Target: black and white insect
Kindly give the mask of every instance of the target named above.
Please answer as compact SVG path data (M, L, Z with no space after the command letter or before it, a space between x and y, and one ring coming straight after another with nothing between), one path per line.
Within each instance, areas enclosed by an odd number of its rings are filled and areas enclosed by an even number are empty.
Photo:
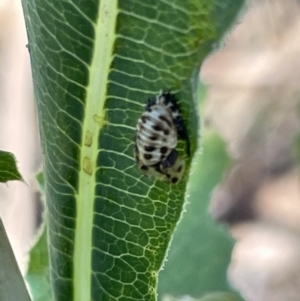
M149 99L144 112L138 121L136 129L135 148L135 157L138 165L141 171L147 174L155 174L160 178L175 183L179 181L184 173L185 163L184 159L179 156L176 150L178 139L186 141L187 156L190 156L190 146L187 132L176 97L170 91L166 92L161 91L154 99Z

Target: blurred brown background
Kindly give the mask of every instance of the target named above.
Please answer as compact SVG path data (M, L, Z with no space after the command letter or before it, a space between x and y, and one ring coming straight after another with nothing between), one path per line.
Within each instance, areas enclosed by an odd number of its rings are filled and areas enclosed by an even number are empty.
M26 267L27 257L26 255L36 228L38 212L36 186L34 179L35 172L40 164L40 149L38 137L36 117L33 99L33 93L28 52L26 46L27 40L21 5L21 1L10 1L0 0L0 149L12 152L16 157L20 171L26 183L22 183L17 181L11 181L6 184L0 184L0 216L3 220L5 226L11 243L21 269L23 273Z
M224 180L213 192L210 211L215 218L230 225L231 232L238 241L234 250L231 264L228 272L229 278L234 287L240 291L247 301L300 301L300 295L300 208L299 169L295 157L295 138L300 132L299 110L300 95L300 0L252 0L247 11L224 41L224 46L209 57L203 66L201 72L202 79L208 86L208 96L203 114L204 123L218 130L227 142L229 152L236 161L236 165ZM6 185L0 185L0 215L4 222L22 271L26 269L26 255L40 217L39 213L38 198L34 176L41 163L31 79L25 28L20 1L8 1L0 0L0 149L13 152L16 156L20 170L27 183L10 182Z
M212 197L210 210L215 218L230 225L231 232L238 241L235 247L228 273L229 278L234 287L239 290L247 301L300 301L300 203L299 166L296 161L295 140L300 131L300 1L292 0L253 0L246 14L242 16L240 22L225 39L226 46L207 59L202 69L202 80L209 85L208 96L204 113L204 123L216 128L226 140L229 152L237 163L224 180L215 190Z

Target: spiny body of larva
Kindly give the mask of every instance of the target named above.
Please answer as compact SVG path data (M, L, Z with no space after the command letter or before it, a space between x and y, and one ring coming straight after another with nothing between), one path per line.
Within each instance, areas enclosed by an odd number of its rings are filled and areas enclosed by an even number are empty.
M189 141L185 125L175 95L169 92L165 92L161 91L154 99L149 99L144 112L138 121L136 129L135 148L135 157L140 170L146 174L153 174L161 179L176 183L180 180L184 172L185 164L184 159L180 157L175 149L179 139L185 140L187 147L187 154L190 155L190 150Z

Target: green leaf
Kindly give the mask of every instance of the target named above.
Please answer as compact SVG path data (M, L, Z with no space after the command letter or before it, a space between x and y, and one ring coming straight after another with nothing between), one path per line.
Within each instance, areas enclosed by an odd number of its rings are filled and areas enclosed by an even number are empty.
M13 154L9 152L0 151L0 182L4 183L8 181L15 180L19 180L23 181L23 179L20 173L19 172L17 167L15 158Z
M50 275L49 256L48 247L47 230L45 226L46 214L44 212L44 222L41 226L37 235L36 240L29 254L29 262L27 272L25 278L30 287L32 297L32 301L48 301L53 300L52 288L50 282ZM42 171L35 176L39 185L42 195L42 200L44 197L44 175Z
M193 155L197 145L198 119L193 100L200 64L232 21L244 0L211 1L207 0L148 0L144 1L126 0L76 1L54 0L23 0L28 36L44 159L45 190L48 209L48 227L52 281L56 300L156 300L157 275L165 255L172 233L181 213L191 157L187 159L187 171L182 181L175 185L142 175L137 168L133 155L134 140L136 123L143 111L147 98L152 97L161 89L173 89L177 94L187 124ZM180 155L185 156L184 146L182 142L178 148Z
M230 290L227 283L226 272L229 263L234 242L225 229L215 223L208 210L210 198L213 189L220 181L224 173L231 161L227 155L225 144L218 134L211 132L203 134L202 141L202 152L196 155L195 162L194 171L191 178L188 201L191 203L186 206L187 211L184 215L173 238L172 245L168 255L168 259L165 264L164 269L160 272L159 285L159 291L160 295L170 294L174 296L189 295L198 298L211 291Z
M30 301L30 297L26 288L24 280L22 276L15 258L6 233L2 220L0 218L0 281L0 300L11 301L21 300L24 301Z
M42 201L44 198L45 192L45 188L44 173L42 172L40 172L36 174L36 179L39 186L40 191L42 196Z
M27 273L25 279L29 285L32 297L32 301L48 301L53 300L52 292L52 288L50 282L49 256L48 251L47 238L47 234L46 227L43 226L40 230L39 236L34 246L31 250L29 255L30 257Z

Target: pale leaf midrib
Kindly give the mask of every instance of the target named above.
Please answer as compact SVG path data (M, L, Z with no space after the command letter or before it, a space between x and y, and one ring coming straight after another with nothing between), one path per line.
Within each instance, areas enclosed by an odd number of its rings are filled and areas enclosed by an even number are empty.
M100 0L97 23L95 23L95 44L90 71L89 85L87 88L87 92L85 114L83 122L83 134L81 150L81 170L79 174L79 187L78 194L76 198L77 205L76 212L77 210L75 237L74 258L74 301L91 300L91 281L92 271L91 267L92 257L92 235L96 179L95 181L96 164L98 149L98 138L99 132L103 126L105 117L104 107L107 89L107 81L112 58L113 49L115 37L116 17L118 12L117 7L117 0Z

